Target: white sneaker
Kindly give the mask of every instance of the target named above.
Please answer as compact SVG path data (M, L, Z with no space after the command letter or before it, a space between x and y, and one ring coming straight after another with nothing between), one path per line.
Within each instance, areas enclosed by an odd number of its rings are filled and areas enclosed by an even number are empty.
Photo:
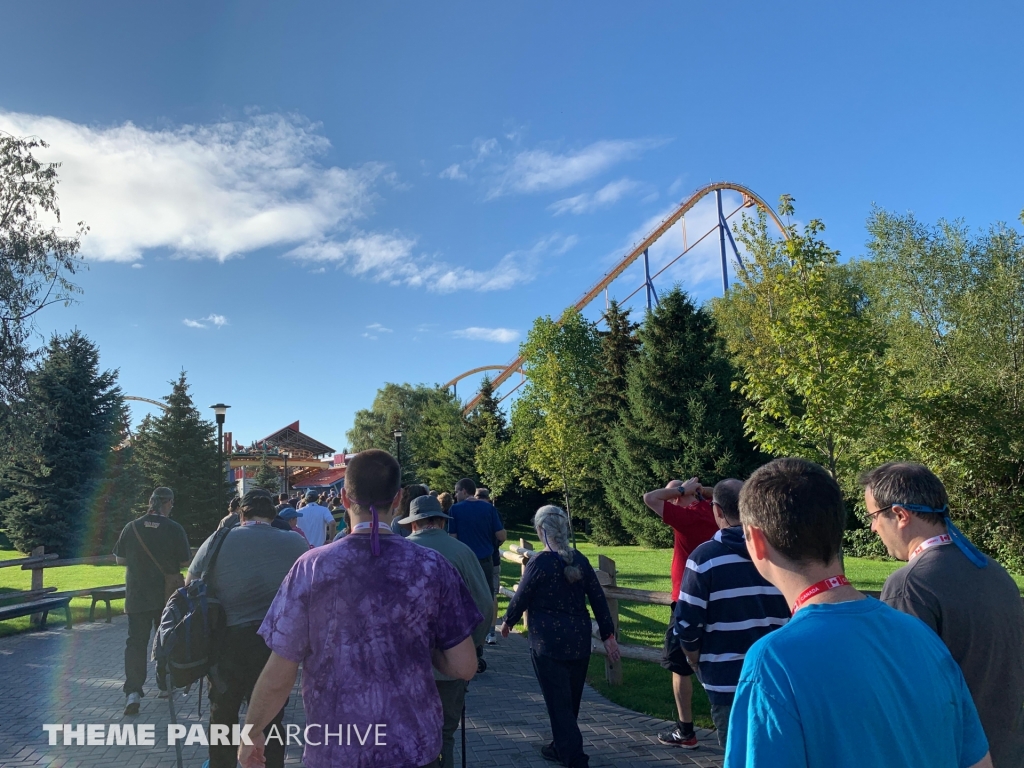
M158 699L165 699L169 698L170 694L167 690L161 690L158 695Z
M489 645L496 645L497 641L496 634L493 630L487 634L485 639L485 643Z
M141 697L138 693L133 692L127 696L126 703L123 714L127 716L136 715L139 713Z

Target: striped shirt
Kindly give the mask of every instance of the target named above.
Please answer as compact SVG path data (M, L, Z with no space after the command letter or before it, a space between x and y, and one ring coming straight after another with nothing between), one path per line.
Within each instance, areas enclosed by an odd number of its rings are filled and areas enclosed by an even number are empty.
M757 571L747 552L741 525L721 530L709 541L695 548L687 562L674 614L675 631L684 649L699 652L699 677L712 704L732 704L746 652L757 640L786 623L790 616L788 605L779 590L763 579Z

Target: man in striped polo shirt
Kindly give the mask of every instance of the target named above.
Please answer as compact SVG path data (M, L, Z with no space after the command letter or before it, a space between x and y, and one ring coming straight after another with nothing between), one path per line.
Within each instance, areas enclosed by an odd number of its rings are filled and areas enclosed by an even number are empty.
M726 479L715 485L712 496L712 507L719 530L712 539L694 549L687 562L675 610L675 631L691 667L698 671L698 678L707 692L720 746L725 747L732 704L746 652L758 639L786 623L790 616L789 608L780 591L760 576L749 556L739 518L739 494L743 484L737 479Z

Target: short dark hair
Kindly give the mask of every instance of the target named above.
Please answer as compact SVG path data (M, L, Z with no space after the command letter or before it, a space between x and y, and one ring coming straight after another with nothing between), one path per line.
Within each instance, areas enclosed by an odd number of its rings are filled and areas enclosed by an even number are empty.
M463 478L456 483L455 490L458 491L460 490L472 496L476 494L477 487L474 481L469 478Z
M788 560L798 563L810 561L829 564L839 556L846 523L846 513L841 491L835 479L820 465L800 458L779 458L759 467L744 484L739 497L740 522L760 528L770 545Z
M276 511L271 494L267 491L262 489L254 489L249 491L242 497L240 513L247 518L256 517L263 519L273 519L276 515Z
M241 503L240 499L236 495L229 503L229 512L233 513L237 512L240 507Z
M944 486L940 479L924 465L910 462L889 462L862 474L858 480L866 490L870 490L877 504L883 509L896 504L906 504L926 506L936 510L944 509L948 504L948 495ZM945 519L945 514L938 514L911 512L923 520L934 525L942 524Z
M720 507L723 515L728 522L738 524L740 520L739 503L739 498L743 483L737 479L730 478L719 481L713 488L712 501Z
M403 517L409 514L411 502L415 499L429 494L427 487L421 484L411 484L406 486L402 490L402 494L400 502L400 512Z
M385 451L377 449L371 449L357 453L347 464L345 486L348 498L361 508L368 510L370 505L389 504L401 490L400 469L399 464L392 455Z

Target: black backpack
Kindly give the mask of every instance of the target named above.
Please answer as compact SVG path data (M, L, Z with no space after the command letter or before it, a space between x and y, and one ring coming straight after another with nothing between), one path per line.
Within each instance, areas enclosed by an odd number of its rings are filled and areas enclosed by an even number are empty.
M225 528L216 532L210 543L211 556L201 576L173 593L168 599L162 614L156 642L156 658L165 660L167 672L174 687L185 687L209 674L216 661L216 653L224 630L224 614L219 600L210 593L210 578L224 541L233 529Z

